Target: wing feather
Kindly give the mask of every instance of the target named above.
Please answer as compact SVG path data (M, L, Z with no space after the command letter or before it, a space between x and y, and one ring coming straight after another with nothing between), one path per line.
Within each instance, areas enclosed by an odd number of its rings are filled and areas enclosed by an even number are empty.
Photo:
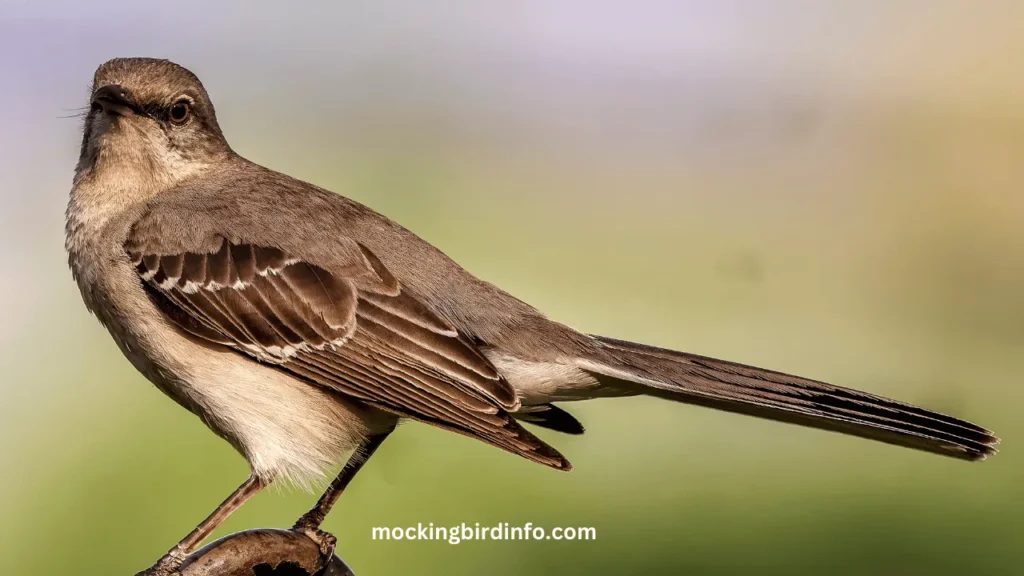
M371 251L358 244L352 264L330 271L278 248L230 242L223 236L206 251L164 253L148 249L137 239L130 239L132 261L157 307L174 323L191 334L219 345L226 345L313 384L323 386L381 410L474 437L534 461L560 469L571 467L560 454L527 431L509 414L520 406L514 390L475 346L446 321L408 292Z

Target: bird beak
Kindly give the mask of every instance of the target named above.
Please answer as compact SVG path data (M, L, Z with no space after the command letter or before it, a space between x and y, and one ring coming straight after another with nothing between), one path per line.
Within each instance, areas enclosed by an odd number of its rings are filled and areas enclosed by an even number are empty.
M114 84L100 87L94 91L91 102L93 106L98 106L108 113L124 116L130 115L135 112L136 108L129 98L125 89L119 85Z

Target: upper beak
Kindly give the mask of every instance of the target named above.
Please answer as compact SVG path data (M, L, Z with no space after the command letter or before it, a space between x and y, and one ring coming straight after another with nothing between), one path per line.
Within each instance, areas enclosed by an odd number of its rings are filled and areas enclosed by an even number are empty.
M94 106L98 105L106 112L122 115L129 115L135 111L135 106L128 97L127 92L124 88L119 85L114 84L100 87L94 91L91 102Z

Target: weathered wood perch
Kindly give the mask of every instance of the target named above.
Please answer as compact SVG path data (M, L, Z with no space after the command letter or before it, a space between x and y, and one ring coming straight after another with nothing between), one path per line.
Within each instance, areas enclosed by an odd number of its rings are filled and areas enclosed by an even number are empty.
M302 534L293 531L274 529L255 529L232 534L210 543L188 557L181 568L181 576L355 576L342 560L334 555L325 563L317 544Z

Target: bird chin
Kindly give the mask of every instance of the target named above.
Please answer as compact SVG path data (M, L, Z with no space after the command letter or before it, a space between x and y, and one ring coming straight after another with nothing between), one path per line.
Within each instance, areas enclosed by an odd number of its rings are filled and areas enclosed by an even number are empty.
M94 154L101 148L111 143L109 141L111 133L118 132L120 122L119 117L101 112L91 115L86 124L85 135L88 151Z
M124 151L131 150L138 151L140 146L145 145L145 139L142 133L142 127L136 124L137 120L133 117L107 113L100 113L94 121L91 132L93 144L101 154L113 152L119 150Z

